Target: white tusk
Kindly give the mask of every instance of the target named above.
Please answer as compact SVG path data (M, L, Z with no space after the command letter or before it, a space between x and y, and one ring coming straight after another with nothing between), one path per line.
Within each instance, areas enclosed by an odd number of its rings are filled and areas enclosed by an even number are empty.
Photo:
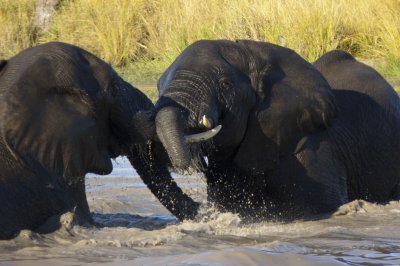
M201 123L207 128L210 129L212 128L212 124L210 120L205 116L207 115L203 115Z
M219 125L214 128L210 130L204 132L185 136L185 142L189 144L200 142L207 140L213 137L221 130L222 126L223 125Z

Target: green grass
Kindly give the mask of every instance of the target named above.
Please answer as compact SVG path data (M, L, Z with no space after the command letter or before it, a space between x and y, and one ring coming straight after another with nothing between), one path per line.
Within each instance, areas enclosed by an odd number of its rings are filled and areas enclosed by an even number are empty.
M121 67L116 67L117 71L128 81L135 84L136 83L155 84L158 79L168 66L165 62L153 61L149 61L147 62L141 62L129 64L125 66Z
M139 89L146 94L149 99L154 103L158 100L158 92L157 88L155 84L134 84L135 87Z
M393 57L387 57L383 62L383 63L376 66L377 71L379 72L390 81L393 80L395 83L397 79L398 80L400 81L400 56L399 58Z
M164 71L160 69L158 65L153 62L150 62L146 64L132 64L124 67L120 67L116 68L117 71L122 78L133 85L135 87L139 89L145 93L152 102L156 102L158 98L157 81L161 74Z

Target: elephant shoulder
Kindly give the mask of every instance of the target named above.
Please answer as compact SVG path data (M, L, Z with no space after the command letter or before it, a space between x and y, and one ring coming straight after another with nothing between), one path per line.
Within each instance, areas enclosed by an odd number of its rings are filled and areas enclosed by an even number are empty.
M316 60L313 64L318 70L322 70L333 65L339 64L344 62L355 61L356 61L354 57L349 53L345 51L341 50L334 50L329 52L328 52Z
M386 100L393 101L390 99L398 99L397 95L389 83L374 69L370 66L357 60L347 52L338 50L335 50L327 53L314 62L314 65L329 83L332 89L337 90L356 92L367 95L376 101L384 105Z

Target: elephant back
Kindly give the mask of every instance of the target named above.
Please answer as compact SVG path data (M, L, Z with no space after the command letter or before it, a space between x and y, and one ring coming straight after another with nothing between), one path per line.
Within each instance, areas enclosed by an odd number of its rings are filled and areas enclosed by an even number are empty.
M358 61L350 54L344 51L339 50L335 50L325 54L316 61L313 64L327 80L333 90L350 91L367 95L369 97L374 101L382 106L390 106L396 109L398 109L400 105L399 98L391 85L376 71L371 67L363 63Z

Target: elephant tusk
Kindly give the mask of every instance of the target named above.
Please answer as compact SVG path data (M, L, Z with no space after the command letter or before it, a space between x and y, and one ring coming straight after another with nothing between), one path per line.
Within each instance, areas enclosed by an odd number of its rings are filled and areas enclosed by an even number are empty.
M207 140L213 137L221 130L222 126L223 125L218 125L218 126L205 132L200 133L196 134L188 135L185 136L185 142L189 144L200 142Z
M203 115L201 123L207 128L210 129L212 128L212 121L209 120L206 116L207 115Z
M308 139L307 136L306 136L302 138L298 143L293 154L295 155L302 151L305 146L306 143Z

